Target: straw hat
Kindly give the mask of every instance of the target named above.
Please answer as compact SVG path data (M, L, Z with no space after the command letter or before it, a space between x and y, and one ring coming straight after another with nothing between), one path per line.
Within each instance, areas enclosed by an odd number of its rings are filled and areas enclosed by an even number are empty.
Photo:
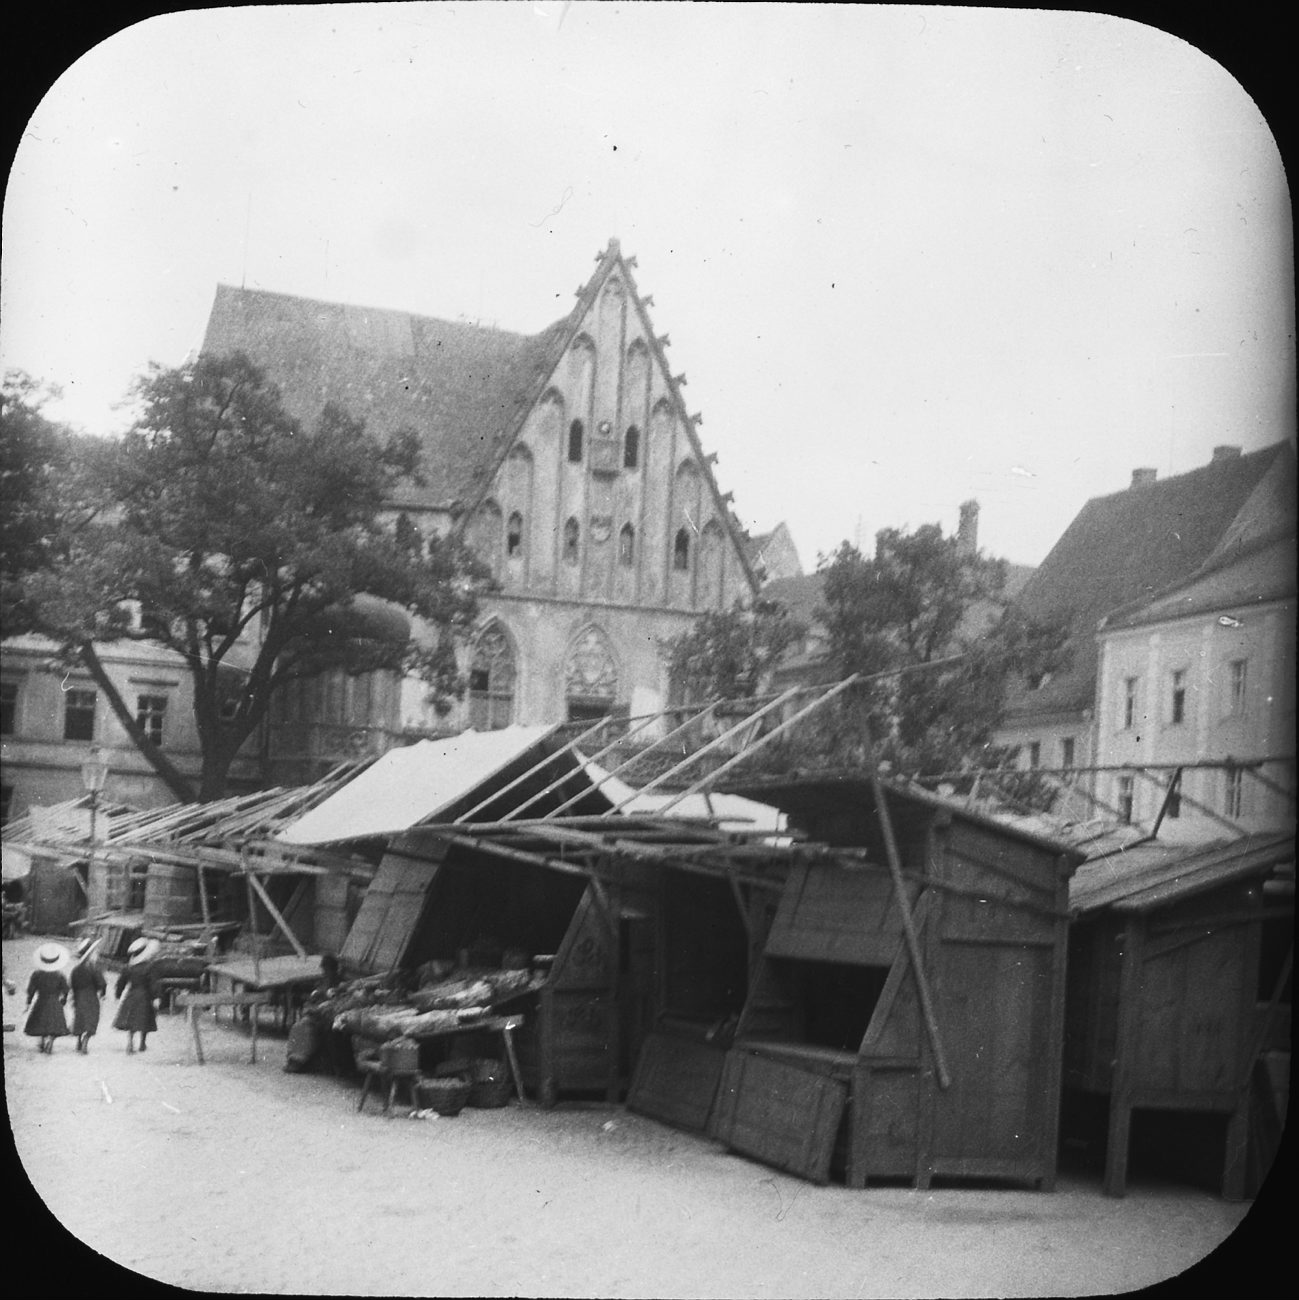
M133 965L148 961L159 951L160 945L156 940L141 937L132 942L128 949L128 963Z
M69 958L68 951L59 944L49 943L41 946L37 951L37 960L44 969L56 970L65 965Z

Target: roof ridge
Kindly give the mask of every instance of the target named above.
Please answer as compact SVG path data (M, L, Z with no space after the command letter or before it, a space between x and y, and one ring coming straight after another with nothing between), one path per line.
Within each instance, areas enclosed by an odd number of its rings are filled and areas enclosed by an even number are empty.
M404 308L388 307L330 299L281 291L230 285L219 281L217 287L219 292L224 289L241 296L255 295L265 298L281 299L296 303L406 317L413 320L513 338L522 341L535 341L542 338L565 319L552 323L535 334L483 324L465 319L452 319L423 313Z

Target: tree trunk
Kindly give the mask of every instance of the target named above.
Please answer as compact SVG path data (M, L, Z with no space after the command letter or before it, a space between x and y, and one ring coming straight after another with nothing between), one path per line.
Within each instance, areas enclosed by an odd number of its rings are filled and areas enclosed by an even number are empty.
M195 802L194 788L158 747L147 737L126 705L116 686L108 675L92 643L86 642L79 647L80 656L96 683L103 691L113 711L137 749L172 793L182 802Z

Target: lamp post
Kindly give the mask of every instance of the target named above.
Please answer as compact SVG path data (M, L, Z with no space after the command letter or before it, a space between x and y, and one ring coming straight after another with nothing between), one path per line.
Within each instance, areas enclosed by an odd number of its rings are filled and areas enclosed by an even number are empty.
M83 787L90 797L90 843L87 865L87 897L88 903L94 886L95 856L95 847L97 835L97 814L99 797L105 786L109 768L99 746L92 746L87 757L81 765L81 778Z

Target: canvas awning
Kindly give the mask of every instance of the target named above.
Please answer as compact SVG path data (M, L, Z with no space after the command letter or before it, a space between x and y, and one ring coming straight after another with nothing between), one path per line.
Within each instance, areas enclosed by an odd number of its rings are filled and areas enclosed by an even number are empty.
M280 842L295 845L320 845L392 835L437 818L446 819L472 792L486 793L488 783L541 762L545 756L544 742L559 729L553 726L514 726L490 732L469 731L443 740L421 742L387 752L352 781L274 837Z

